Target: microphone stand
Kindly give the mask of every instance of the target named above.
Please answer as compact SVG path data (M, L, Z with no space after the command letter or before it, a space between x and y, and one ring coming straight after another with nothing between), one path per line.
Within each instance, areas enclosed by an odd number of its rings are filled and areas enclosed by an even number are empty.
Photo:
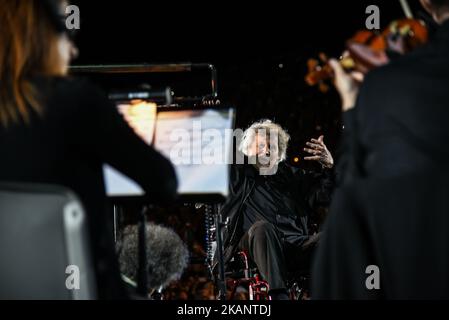
M141 296L146 297L148 296L148 289L147 285L148 281L148 265L146 255L147 250L146 237L146 214L148 209L146 205L139 213L138 218L138 274L137 278L138 286L137 291Z

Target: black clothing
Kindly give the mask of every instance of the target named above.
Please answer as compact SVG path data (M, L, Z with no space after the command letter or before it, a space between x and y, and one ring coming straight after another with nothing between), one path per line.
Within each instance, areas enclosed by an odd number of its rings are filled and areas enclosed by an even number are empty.
M286 289L286 283L288 279L288 273L308 273L312 256L315 246L313 245L307 246L294 244L287 241L283 238L282 234L275 225L267 221L259 220L253 224L249 230L244 234L239 243L238 249L247 251L252 262L255 263L260 273L270 286L270 290Z
M344 186L335 193L327 224L316 252L312 272L312 299L449 299L449 293L449 250L449 204L448 200L449 190L449 173L440 171L427 171L400 177L371 180L358 179ZM367 290L366 281L370 274L366 274L366 268L371 265L379 266L380 290Z
M246 250L249 254L251 261L255 263L260 273L268 283L271 289L285 289L285 280L286 273L285 258L283 248L282 236L273 224L266 221L261 220L254 223L241 239L238 246L240 250Z
M447 255L449 243L448 168L449 153L446 147L449 139L449 21L446 21L429 44L395 61L368 74L361 88L356 108L345 114L346 155L342 160L343 176L342 187L336 192L313 268L312 297L316 299L360 299L383 298L392 299L449 298L449 260ZM379 266L381 283L380 290L366 290L365 281L368 276L365 271L370 264Z
M14 124L7 128L0 128L0 148L2 152L0 159L0 180L5 181L31 182L63 185L73 190L80 198L86 208L98 280L100 288L100 298L116 297L119 290L116 285L120 280L117 262L115 258L111 216L106 213L106 201L102 167L106 162L133 179L156 198L168 200L175 196L177 185L176 177L171 163L138 137L122 118L116 109L98 89L85 80L60 78L38 78L33 82L37 90L44 99L43 116L32 113L30 124Z
M297 186L294 181L288 181L289 177L281 174L271 175L258 175L256 171L254 178L254 187L250 193L242 209L243 219L243 231L247 231L254 223L261 220L269 222L276 226L281 232L288 233L290 228L297 229L289 231L301 235L308 235L307 220L307 216L303 215L298 219L299 225L291 223L291 219L296 220L297 214L301 210L294 201L293 194ZM250 169L257 171L255 167Z
M332 170L323 170L323 172L309 172L281 163L275 176L267 177L260 177L258 171L251 165L234 165L231 170L230 196L221 209L223 216L230 219L228 226L223 233L224 253L225 263L228 263L235 253L243 236L250 231L251 227L245 232L244 226L245 214L249 208L258 214L259 221L254 220L256 224L260 221L268 222L270 226L273 226L279 239L269 238L274 243L280 241L289 243L299 248L309 237L307 225L307 218L315 207L325 206L329 203L334 181L334 176ZM283 250L277 250L266 254L275 256ZM216 264L217 253L215 254L214 268ZM282 200L275 208L276 202ZM256 205L254 201L261 201ZM268 182L268 188L264 185ZM273 194L268 194L271 190ZM266 273L264 276L270 277ZM247 200L253 197L251 201ZM267 198L263 199L266 194ZM274 188L278 188L275 192Z

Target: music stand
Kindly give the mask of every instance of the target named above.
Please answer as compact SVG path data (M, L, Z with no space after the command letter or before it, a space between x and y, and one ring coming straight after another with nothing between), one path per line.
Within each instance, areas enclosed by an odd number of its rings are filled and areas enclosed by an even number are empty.
M169 87L160 91L151 90L144 90L140 89L132 92L115 92L109 95L112 100L128 100L137 99L157 101L159 105L171 105L173 101L175 105L192 103L195 107L206 102L213 106L218 95L217 88L217 73L216 69L212 64L204 63L196 64L186 63L184 64L165 64L153 65L149 64L135 65L106 65L74 66L70 68L71 73L76 74L90 75L125 74L166 73L191 72L204 69L209 71L211 76L210 87L211 92L200 96L175 96ZM218 285L220 292L220 299L225 300L226 288L223 253L222 227L226 226L226 222L224 222L219 209L219 204L225 201L225 197L219 194L192 194L180 196L179 202L183 202L204 203L213 208L218 252L219 281ZM147 292L146 271L146 246L145 241L146 205L138 216L139 224L139 285L138 292L145 296ZM117 231L117 213L120 209L120 204L130 200L135 201L137 197L111 197L114 204L114 234L116 237Z

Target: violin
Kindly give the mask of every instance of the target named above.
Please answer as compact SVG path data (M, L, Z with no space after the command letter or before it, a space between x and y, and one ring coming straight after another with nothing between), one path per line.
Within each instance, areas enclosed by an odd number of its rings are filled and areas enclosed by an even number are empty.
M391 22L387 28L380 32L375 32L367 30L362 30L355 33L355 35L346 42L346 49L338 61L347 72L357 71L366 74L371 70L386 64L394 57L406 54L427 42L428 38L428 29L425 23L421 20L415 19L408 17ZM305 78L306 83L311 86L318 85L321 92L327 92L329 88L328 80L333 79L334 75L333 71L328 62L328 57L323 53L319 53L319 59L309 59L307 63L308 72ZM406 14L411 17L411 12Z

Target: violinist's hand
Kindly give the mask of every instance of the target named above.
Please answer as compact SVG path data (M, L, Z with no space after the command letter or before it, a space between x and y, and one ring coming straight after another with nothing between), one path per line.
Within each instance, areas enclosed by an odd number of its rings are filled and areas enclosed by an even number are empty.
M315 138L305 144L310 148L304 148L304 150L313 156L303 158L306 160L318 161L322 166L329 169L333 167L334 161L332 155L324 143L324 136L320 136L317 141Z
M336 59L332 59L328 62L334 71L335 75L335 86L339 92L341 97L342 103L342 107L343 113L355 107L357 97L359 89L359 85L363 80L363 75L358 72L347 73Z

